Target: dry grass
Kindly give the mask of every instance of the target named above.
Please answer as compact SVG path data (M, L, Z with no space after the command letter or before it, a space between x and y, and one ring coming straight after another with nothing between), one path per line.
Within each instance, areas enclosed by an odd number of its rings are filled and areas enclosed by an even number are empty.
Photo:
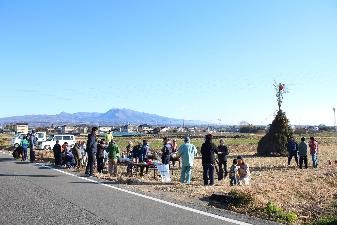
M224 181L220 182L216 182L216 186L208 187L203 186L201 160L197 158L192 173L192 185L180 185L179 180L180 170L174 172L173 180L172 184L161 184L158 179L154 181L152 172L142 177L136 177L130 178L125 176L126 167L119 167L120 175L116 178L110 178L107 174L103 174L101 178L113 181L118 182L128 189L137 191L178 202L183 202L201 205L208 207L207 197L215 193L227 193L233 190L237 190L253 197L254 201L253 208L232 208L231 210L264 218L268 218L263 209L269 201L286 210L296 212L299 217L297 224L302 224L310 222L324 215L336 215L337 187L337 164L334 163L337 158L337 137L321 139L319 154L319 169L312 169L310 155L308 156L309 165L308 169L299 169L295 167L295 162L292 161L293 167L287 167L287 157L259 157L255 156L257 144L238 144L229 146L230 152L229 165L233 158L240 154L244 156L245 160L250 165L252 180L250 186L242 186L230 187L228 178ZM39 160L46 161L51 161L53 156L52 152L39 151L37 155ZM333 165L328 164L329 159Z

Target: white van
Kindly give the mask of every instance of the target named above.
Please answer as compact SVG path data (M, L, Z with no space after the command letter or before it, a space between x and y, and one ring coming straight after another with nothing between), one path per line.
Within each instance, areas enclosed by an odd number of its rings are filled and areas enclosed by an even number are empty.
M12 141L12 146L14 146L16 148L19 146L24 136L26 136L26 134L20 133L17 134L13 137L11 143Z
M47 140L46 136L46 132L36 132L37 144L38 145L39 145L43 142Z
M54 135L48 138L46 141L42 142L41 143L38 147L40 149L47 150L51 150L54 146L56 144L56 140L59 140L59 144L62 146L66 141L70 147L72 147L76 144L75 137L74 135L66 134L57 134L59 135Z

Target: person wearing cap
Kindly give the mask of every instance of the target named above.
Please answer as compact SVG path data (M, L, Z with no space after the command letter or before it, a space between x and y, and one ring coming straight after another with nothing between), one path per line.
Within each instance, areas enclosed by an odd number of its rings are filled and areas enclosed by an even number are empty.
M239 184L244 185L249 185L250 183L250 178L251 180L249 166L247 163L246 164L242 156L238 156L237 159L238 164L239 168L238 170L239 180Z
M62 154L61 150L62 148L60 144L59 145L59 140L56 140L56 144L53 146L53 150L55 162L55 166L61 166L62 162Z
M303 161L305 166L306 170L308 167L308 157L307 159L308 146L306 142L305 143L305 139L304 137L301 138L301 142L298 147L299 151L299 166L301 170L303 166Z
M220 181L225 178L226 178L228 173L227 168L227 155L229 154L228 149L228 147L224 144L224 140L222 139L220 139L220 144L217 148L215 152L218 156L218 169L219 167L218 176L218 180Z
M112 136L111 131L110 129L105 136L105 140L107 144L109 144L113 138L113 134Z
M214 170L215 156L214 154L217 148L215 144L212 141L212 136L211 134L207 134L205 137L205 142L202 144L201 149L202 158L203 174L204 185L214 185Z
M181 183L183 183L186 181L187 184L190 184L191 180L191 170L193 166L194 158L196 155L197 151L196 147L192 144L190 143L190 139L189 137L185 137L184 140L184 144L181 145L178 150L177 157L181 157L182 158L181 177Z

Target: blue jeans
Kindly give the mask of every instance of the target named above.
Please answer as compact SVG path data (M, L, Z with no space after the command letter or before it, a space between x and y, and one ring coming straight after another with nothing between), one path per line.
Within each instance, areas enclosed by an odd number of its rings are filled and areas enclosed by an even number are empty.
M203 165L203 175L204 185L214 185L214 164L207 164Z
M191 178L191 166L182 166L181 173L181 183L184 183L185 181L185 177L186 179L186 183L189 184L190 184Z
M312 160L314 169L315 168L317 168L318 164L318 158L317 153L313 154L312 155Z
M26 161L27 159L27 148L22 148L22 161Z
M235 177L230 177L230 184L231 186L236 185L238 185L238 180L237 176L233 176Z

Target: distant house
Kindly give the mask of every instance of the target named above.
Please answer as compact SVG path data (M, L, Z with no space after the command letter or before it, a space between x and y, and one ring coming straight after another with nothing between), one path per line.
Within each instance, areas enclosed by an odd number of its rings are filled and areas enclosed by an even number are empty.
M18 133L22 133L27 134L29 129L28 127L28 123L16 123L15 127L14 128L15 132Z
M108 126L102 126L98 128L100 133L101 132L107 133L107 132L112 130L112 127Z
M160 133L165 133L170 131L172 129L169 127L160 127Z
M87 134L89 129L87 126L80 126L78 129L79 133L83 134Z
M149 134L147 133L151 133L154 129L150 126L146 124L145 124L138 126L138 131L144 133Z
M61 132L64 134L73 133L76 129L74 126L64 125L61 127Z
M124 125L126 126L122 126L120 129L120 132L124 132L129 133L138 132L138 127L134 125Z

